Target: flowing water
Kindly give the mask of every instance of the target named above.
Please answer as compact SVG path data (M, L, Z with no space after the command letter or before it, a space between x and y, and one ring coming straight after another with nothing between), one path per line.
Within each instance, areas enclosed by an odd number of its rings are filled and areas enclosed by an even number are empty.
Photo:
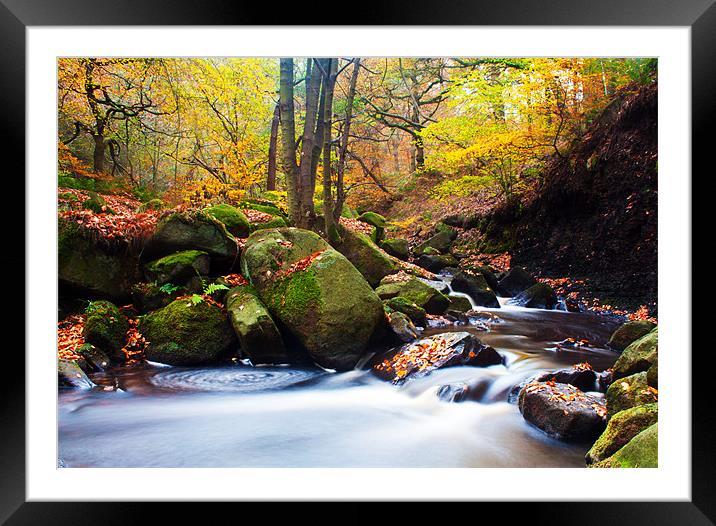
M100 385L116 385L119 389L67 390L59 394L59 454L61 466L71 467L583 467L588 444L568 444L550 438L524 421L516 405L506 402L511 387L537 372L587 361L598 371L610 367L618 356L603 347L618 321L590 314L511 307L501 298L502 309L483 309L495 313L501 319L486 332L463 326L426 329L425 334L467 329L505 356L506 364L484 368L461 366L439 370L398 387L379 380L366 369L334 374L317 368L255 367L242 363L210 367L168 367L156 363L93 375L92 379ZM472 387L473 399L460 403L442 402L436 393L446 384L466 384ZM590 344L579 349L558 348L556 343L569 338L589 340Z

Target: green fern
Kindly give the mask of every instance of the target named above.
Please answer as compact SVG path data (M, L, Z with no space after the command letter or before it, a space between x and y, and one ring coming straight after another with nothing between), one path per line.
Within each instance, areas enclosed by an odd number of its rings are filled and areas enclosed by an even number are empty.
M229 290L228 286L221 284L213 283L211 284L210 284L204 288L204 294L209 295L221 290Z
M172 285L171 283L167 283L158 288L160 291L169 295L173 294L175 292L180 289L180 287L175 285Z
M189 298L192 305L197 305L203 302L204 298L200 295L198 294L194 294Z

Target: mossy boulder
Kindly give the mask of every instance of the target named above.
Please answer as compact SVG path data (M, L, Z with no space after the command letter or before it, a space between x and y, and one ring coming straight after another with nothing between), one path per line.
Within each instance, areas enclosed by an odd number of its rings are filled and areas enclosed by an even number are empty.
M419 338L419 332L418 330L408 316L401 312L396 311L388 313L388 325L398 339L403 342L411 342Z
M386 218L381 215L370 211L368 211L361 214L357 219L359 221L364 222L378 228L384 228L387 226L387 222Z
M95 387L95 385L87 376L75 360L58 359L58 384L59 388L89 389Z
M391 311L400 312L408 316L413 323L420 326L425 326L426 320L426 311L421 307L404 297L396 297L384 301L384 303Z
M296 360L287 350L279 330L266 307L252 285L233 287L226 295L226 306L231 323L241 344L241 352L249 358L254 365L261 364L289 364Z
M81 205L83 209L90 210L96 214L105 213L110 214L114 214L114 211L108 207L104 198L95 192L89 192L89 198L83 201Z
M288 219L287 214L272 202L267 200L246 200L239 203L238 207L242 209L249 209L279 217L287 221Z
M656 423L658 419L658 404L652 403L628 409L615 414L609 421L605 430L585 456L586 464L592 464L608 458L619 450L641 431Z
M618 351L622 351L628 347L633 342L646 335L656 327L655 323L645 320L635 320L626 322L614 331L610 338L608 345L611 349Z
M553 309L557 303L557 297L552 287L545 283L536 283L508 301L509 304L529 308Z
M463 296L449 295L450 304L448 312L452 312L463 313L470 311L472 309L472 305L469 299Z
M425 247L422 251L422 254L425 255L434 256L441 255L440 251L432 247L428 246L429 247Z
M537 283L535 279L521 267L513 267L498 283L499 293L504 296L515 296Z
M482 306L490 308L499 308L500 305L495 294L490 288L484 276L480 274L472 274L467 272L459 271L454 274L451 282L451 286L454 291L466 293L470 296L477 306Z
M389 254L402 260L409 260L409 245L407 239L397 238L393 238L391 239L385 239L380 242L380 247Z
M653 387L658 389L658 355L654 362L647 371L647 382L649 386Z
M641 372L630 376L613 381L607 390L606 396L608 415L610 419L616 414L630 408L646 404L653 403L658 401L658 394L652 389L648 385L646 372Z
M447 267L453 267L457 266L458 262L451 254L443 255L429 255L423 254L418 258L417 263L419 266L431 272L436 273Z
M193 212L179 212L171 214L159 222L153 235L148 242L144 252L149 258L155 258L186 250L200 250L206 252L213 258L229 260L236 258L238 251L236 240L228 231L222 222L202 211Z
M437 234L444 233L451 237L452 242L457 238L458 234L457 230L451 226L443 222L436 222L434 229L434 233Z
M91 368L92 370L99 371L103 370L109 367L111 363L109 356L100 349L89 343L86 343L77 350L77 354L79 354Z
M658 468L658 423L655 423L639 433L613 455L605 460L591 465L590 467L617 468Z
M204 209L206 213L224 224L229 233L238 238L246 238L250 234L251 226L246 216L238 209L228 204L221 204Z
M428 314L442 314L447 310L450 305L450 301L448 297L439 291L423 282L417 278L411 276L404 280L388 282L384 279L375 292L380 298L385 300L397 297L403 298L417 305L425 310Z
M446 253L450 251L454 237L449 231L441 231L431 237L426 241L418 245L414 250L415 254L422 255L426 248L430 247L442 253Z
M614 376L615 380L621 378L640 372L646 371L656 362L658 353L658 329L653 329L652 331L633 342L624 350L613 366Z
M155 282L159 284L172 283L182 283L197 275L208 275L210 266L210 260L209 256L206 252L197 250L186 250L172 254L151 262L145 265L145 275L147 280Z
M241 262L244 273L255 287L270 312L305 348L316 363L324 367L339 370L348 370L354 367L374 334L384 328L385 317L382 303L360 272L340 253L332 248L314 232L295 228L283 228L255 232L247 240Z
M171 365L194 365L215 363L230 355L236 346L236 337L227 315L222 309L206 301L194 304L187 299L178 299L166 306L142 317L139 326L140 331L149 343L144 353L148 360Z
M284 228L288 226L287 221L281 217L276 216L272 216L268 221L256 221L250 223L250 231L253 232L265 229Z
M178 297L186 293L186 289L183 287L166 284L161 287L155 283L140 282L133 285L131 291L132 303L140 313L146 313L150 311L159 309L167 305L173 301Z
M61 289L66 289L79 297L101 297L125 302L129 297L132 284L140 280L139 262L138 257L126 246L115 246L99 241L85 228L73 222L60 218L58 233L58 278Z
M341 227L340 232L342 241L336 248L342 254L353 264L368 282L373 287L377 286L385 276L398 272L398 268L391 260L387 254L383 251L365 234Z
M85 341L97 347L107 353L114 361L123 361L124 357L121 351L126 342L129 323L125 315L121 313L117 306L108 301L96 301L89 304L85 312L86 318L83 334Z

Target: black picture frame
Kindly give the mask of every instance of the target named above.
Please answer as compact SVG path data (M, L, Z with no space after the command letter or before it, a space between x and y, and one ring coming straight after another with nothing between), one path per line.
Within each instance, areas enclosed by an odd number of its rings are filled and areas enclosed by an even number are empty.
M294 25L337 25L346 21L358 25L485 25L684 26L691 27L692 123L692 172L713 173L711 134L716 96L716 7L713 0L510 0L502 1L456 0L431 4L425 0L389 0L356 9L349 15L339 16L336 3L326 3L327 10L321 9L318 1L310 12L297 3L291 15ZM266 5L253 8L241 2L181 0L118 0L102 3L92 0L0 0L0 102L4 132L0 141L5 176L2 187L12 192L21 208L10 215L10 203L2 205L5 220L23 213L21 194L27 201L24 178L25 126L26 90L25 71L25 31L28 26L97 25L272 25L280 22ZM715 414L712 408L709 389L713 349L694 347L692 378L692 409L692 500L688 502L590 502L472 503L470 514L494 511L497 518L509 506L509 522L529 521L534 524L672 524L695 525L716 523L716 501L712 487L716 484ZM188 517L187 504L25 502L25 363L17 359L2 362L13 369L2 376L0 388L0 524L127 524L158 519L167 522L177 517ZM2 230L6 248L0 256L4 269L4 291L15 317L25 316L22 284L32 277L25 274L25 230L15 222ZM212 514L235 513L226 508L236 504L211 504ZM18 336L3 339L16 355L19 351ZM692 343L685 341L681 351L687 357ZM684 184L692 185L693 177L683 173ZM328 18L316 19L315 12L329 13ZM357 510L363 510L365 504L351 504ZM692 276L688 269L680 269L683 275ZM419 511L423 508L414 503L411 507ZM559 499L559 488L555 488L555 499ZM248 516L245 502L242 515Z

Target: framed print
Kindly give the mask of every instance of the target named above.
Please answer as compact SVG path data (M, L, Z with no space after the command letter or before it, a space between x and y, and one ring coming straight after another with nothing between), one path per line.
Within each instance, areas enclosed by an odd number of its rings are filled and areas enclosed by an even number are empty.
M709 489L714 474L713 419L706 392L709 354L692 345L692 163L705 165L716 68L712 61L716 8L707 0L677 6L644 2L475 5L383 5L380 13L361 9L347 22L297 12L290 26L235 5L119 1L106 10L81 0L56 3L2 0L4 157L18 166L6 172L7 204L24 203L8 217L7 304L16 316L25 297L25 355L9 349L3 395L1 519L9 524L126 522L161 515L175 502L294 501L457 501L499 507L507 500L526 521L712 524L716 513Z

